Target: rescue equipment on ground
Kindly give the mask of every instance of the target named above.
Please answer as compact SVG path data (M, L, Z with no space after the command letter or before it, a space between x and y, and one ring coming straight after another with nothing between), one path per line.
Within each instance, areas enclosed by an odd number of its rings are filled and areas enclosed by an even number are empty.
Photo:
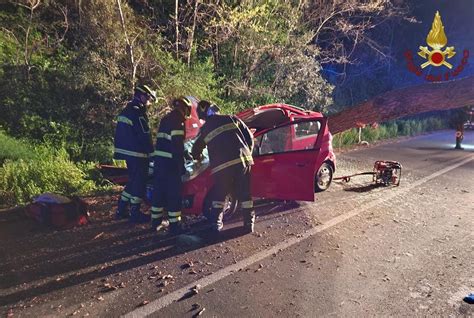
M387 186L392 185L399 186L401 177L402 166L399 162L395 161L383 160L378 160L380 161L375 161L373 171L369 172L363 172L345 176L333 178L333 180L341 180L345 182L349 182L352 177L363 175L373 175L373 181L376 185L380 185Z

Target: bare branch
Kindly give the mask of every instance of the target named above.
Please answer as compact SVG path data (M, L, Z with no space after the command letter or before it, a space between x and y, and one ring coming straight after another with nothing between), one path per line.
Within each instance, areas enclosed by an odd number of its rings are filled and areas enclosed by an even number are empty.
M121 23L125 38L127 46L127 50L129 55L130 62L132 70L132 75L131 82L133 88L135 81L136 70L137 68L135 61L134 60L134 56L133 47L129 39L126 28L125 21L121 5L121 0L117 0L117 4L119 12L120 18Z
M56 43L57 44L58 44L65 40L64 39L69 28L68 15L67 7L65 7L59 6L59 9L63 15L64 19L63 25L65 26L64 32Z

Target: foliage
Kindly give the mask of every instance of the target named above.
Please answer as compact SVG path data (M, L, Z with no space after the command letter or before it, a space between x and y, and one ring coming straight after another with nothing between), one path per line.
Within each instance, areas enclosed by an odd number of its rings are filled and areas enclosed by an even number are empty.
M104 190L109 187L92 162L84 162L74 163L64 148L56 149L46 145L37 146L29 145L0 133L0 138L2 153L0 172L0 205L24 204L28 202L35 196L45 192L51 192L60 193L65 195L84 194L94 191Z
M24 160L32 159L35 155L33 147L26 142L22 141L12 138L4 133L4 132L0 130L0 166L5 160L9 160L26 159Z
M370 143L380 140L395 138L401 136L414 136L423 133L448 128L448 123L447 121L437 117L429 117L422 119L413 119L392 121L382 124L376 128L366 127L362 129L361 141L366 141ZM333 142L333 146L337 148L349 146L357 144L359 141L359 130L355 128L350 130L334 135Z

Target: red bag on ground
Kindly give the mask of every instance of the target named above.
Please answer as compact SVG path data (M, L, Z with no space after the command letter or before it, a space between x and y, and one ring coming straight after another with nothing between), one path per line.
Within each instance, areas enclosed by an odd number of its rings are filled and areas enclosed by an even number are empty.
M87 214L87 206L80 198L76 197L69 198L57 194L45 193L36 198L33 203L30 204L27 209L27 214L36 221L41 224L59 229L65 229L87 224L88 223Z

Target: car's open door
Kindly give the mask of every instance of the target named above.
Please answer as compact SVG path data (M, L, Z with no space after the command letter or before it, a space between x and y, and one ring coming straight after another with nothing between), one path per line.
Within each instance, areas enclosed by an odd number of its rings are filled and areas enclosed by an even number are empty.
M314 201L314 191L315 173L322 161L319 155L320 147L327 122L326 118L296 120L266 131L257 136L254 151L254 159L255 163L252 169L252 193L253 197L274 199Z

